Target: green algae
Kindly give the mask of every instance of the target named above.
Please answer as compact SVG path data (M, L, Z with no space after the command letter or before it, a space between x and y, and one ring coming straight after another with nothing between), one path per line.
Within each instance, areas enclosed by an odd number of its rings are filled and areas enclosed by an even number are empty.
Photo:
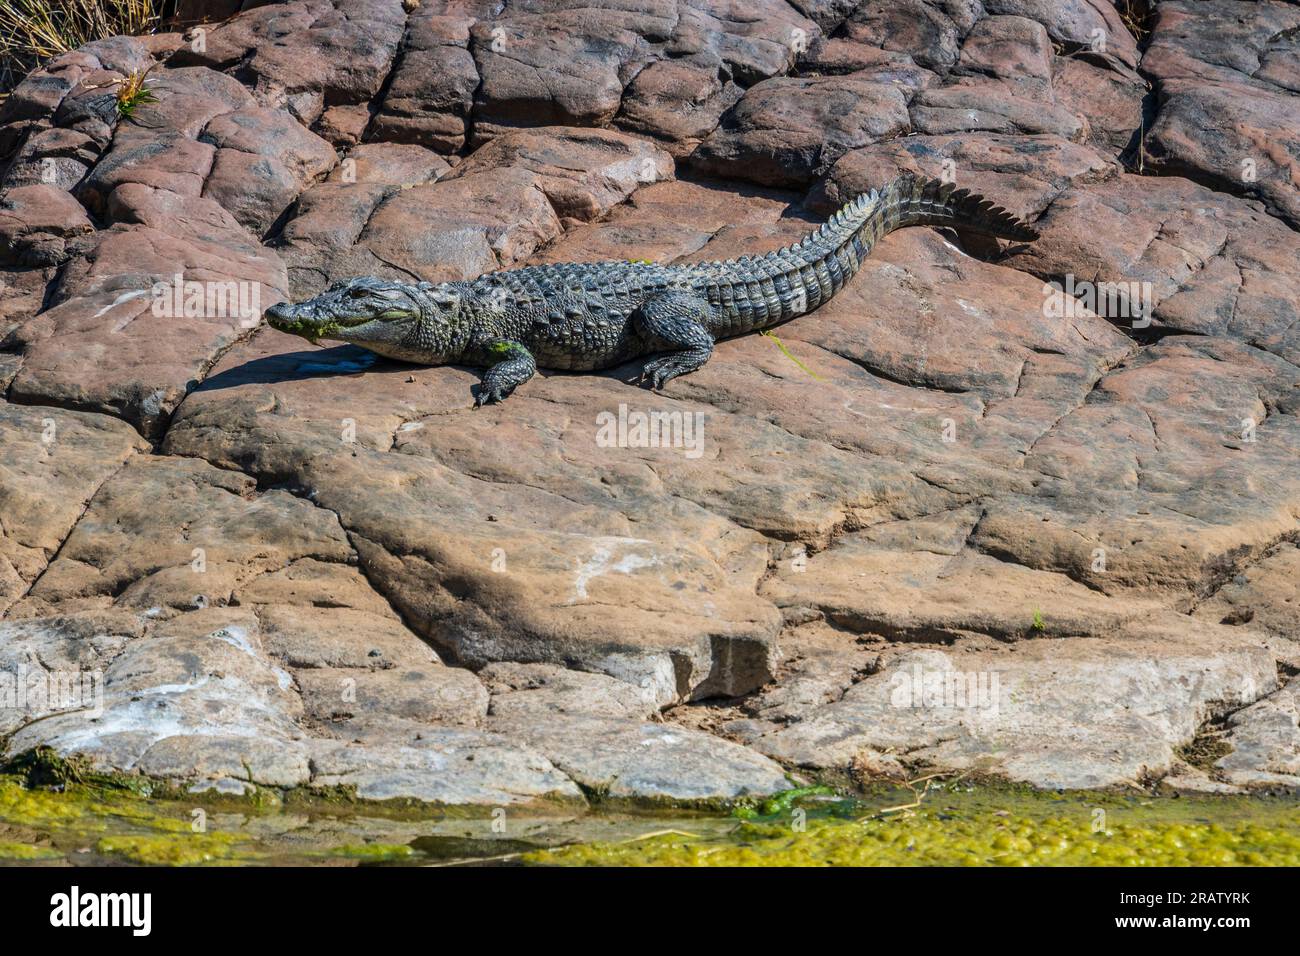
M416 853L411 846L403 844L368 843L364 844L346 844L334 847L327 851L328 856L345 857L363 861L380 862L407 860Z
M1025 794L991 788L928 795L926 805L883 813L847 800L832 809L767 820L743 820L721 837L697 838L676 831L618 843L586 843L526 853L521 862L534 865L673 866L1300 866L1300 812L1295 801L1253 797L1179 798L1125 798L1107 794Z
M161 812L156 802L146 800L128 791L107 791L85 785L71 785L58 789L29 787L20 778L0 775L0 821L12 825L51 829L107 830L116 822L146 827L150 829L177 832L190 829L190 821L180 815Z
M118 857L127 861L143 865L191 866L228 860L235 856L240 839L233 835L222 833L171 833L166 834L106 836L97 841L96 849L101 855ZM247 859L254 858L244 854Z
M793 788L778 792L755 804L750 801L743 801L737 804L732 811L732 816L738 819L752 819L762 816L772 816L788 812L798 803L808 797L821 796L835 796L837 792L833 787L819 785Z
M56 849L24 843L0 841L0 860L7 861L37 861L61 859L64 855Z
M96 853L141 864L160 865L192 865L231 857L241 838L227 834L195 832L193 813L196 808L143 797L130 790L111 790L76 783L54 788L28 786L20 777L0 775L0 824L47 838L54 844L53 856L64 856L67 851L61 848L92 844Z
M789 812L797 803L807 797L820 796L834 796L837 792L832 788L825 786L811 786L790 789L776 794L762 802L759 807L759 815L768 816Z

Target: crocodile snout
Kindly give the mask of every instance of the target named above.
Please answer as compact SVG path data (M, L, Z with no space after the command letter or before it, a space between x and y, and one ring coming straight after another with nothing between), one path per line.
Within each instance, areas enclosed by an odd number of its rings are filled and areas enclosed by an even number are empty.
M268 322L274 326L280 323L288 322L292 320L292 311L293 307L291 303L284 301L270 306L264 312L264 316Z

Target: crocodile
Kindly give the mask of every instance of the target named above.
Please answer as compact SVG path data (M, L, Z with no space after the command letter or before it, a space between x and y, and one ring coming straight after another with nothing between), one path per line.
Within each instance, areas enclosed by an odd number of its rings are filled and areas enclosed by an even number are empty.
M599 370L651 355L640 375L655 389L706 364L718 340L772 327L819 308L845 286L882 236L905 226L946 226L978 236L1029 242L1039 236L1034 228L988 200L947 182L904 174L882 189L859 195L801 241L770 253L726 260L673 265L623 261L551 264L491 272L471 281L405 283L363 276L336 284L314 298L298 303L277 303L264 312L271 327L315 341L326 339L352 343L388 358L424 365L458 364L486 368L475 397L476 405L502 401L542 368L573 371Z

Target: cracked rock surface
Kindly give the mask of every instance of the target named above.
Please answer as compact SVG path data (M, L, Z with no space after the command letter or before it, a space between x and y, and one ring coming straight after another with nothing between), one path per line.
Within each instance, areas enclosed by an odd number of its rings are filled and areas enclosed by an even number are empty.
M1300 468L1300 78L1300 14L1293 3L1160 0L1138 29L1106 0L942 0L730 3L701 0L542 2L296 0L258 5L192 37L111 38L56 58L23 80L0 109L0 676L29 690L0 700L0 737L9 756L43 745L190 788L242 792L261 787L469 805L636 800L706 803L780 791L793 775L901 779L936 770L979 772L1045 787L1173 786L1219 790L1300 786ZM949 178L1036 224L1037 243L997 247L927 228L889 235L837 299L775 333L721 342L706 367L654 394L637 387L638 364L590 375L540 374L503 405L472 408L473 369L408 367L351 347L313 347L261 324L261 309L358 274L435 283L531 263L589 260L699 261L763 253L798 239L839 205L903 172ZM607 442L601 421L651 412L683 425L675 443ZM120 118L113 87L144 69L156 97ZM92 695L74 706L53 691L70 677L88 679Z

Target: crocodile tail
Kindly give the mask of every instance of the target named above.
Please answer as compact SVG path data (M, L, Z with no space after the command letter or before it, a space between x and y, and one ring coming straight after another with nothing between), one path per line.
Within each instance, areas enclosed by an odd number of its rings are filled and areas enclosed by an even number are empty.
M893 229L913 225L940 225L1017 241L1032 241L1038 238L1037 230L990 200L939 180L903 175L891 182L880 195L881 214Z
M988 200L938 180L903 174L880 191L862 194L839 209L825 224L796 243L764 255L695 266L700 285L710 300L723 304L724 318L713 332L725 336L768 327L817 308L840 291L857 272L878 241L897 228L918 225L948 226L964 231L1029 242L1039 235L1032 227Z
M781 297L781 310L769 310L769 315L779 321L815 308L835 295L854 276L879 240L898 228L919 225L949 226L964 231L1029 242L1038 237L1034 228L988 200L942 181L905 174L892 181L883 190L862 194L839 209L824 225L798 243L764 256L754 264L763 266L763 275L781 275L789 293Z
M843 260L847 252L860 263L880 239L899 228L922 225L950 226L965 231L1020 241L1032 241L1038 237L1037 230L989 200L943 181L905 174L896 178L881 191L862 194L839 209L821 228L787 251L800 252L809 263L832 255Z

